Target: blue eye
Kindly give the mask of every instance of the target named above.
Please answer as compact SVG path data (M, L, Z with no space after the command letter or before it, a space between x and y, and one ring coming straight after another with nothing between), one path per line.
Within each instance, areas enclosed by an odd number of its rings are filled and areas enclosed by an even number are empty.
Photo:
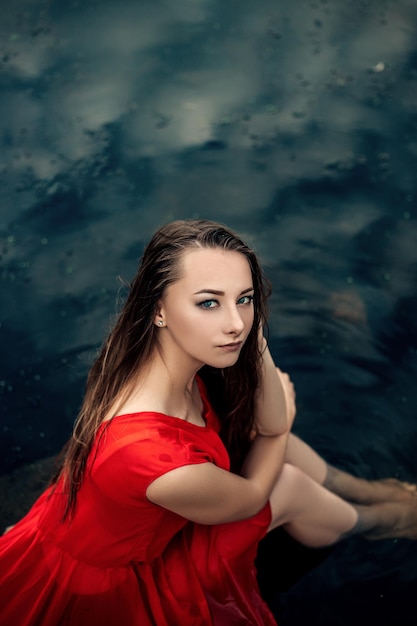
M215 308L218 304L217 300L206 300L198 304L198 306L204 309L208 309Z
M250 304L253 302L254 298L253 294L248 296L244 296L239 299L237 303L245 305L246 304Z

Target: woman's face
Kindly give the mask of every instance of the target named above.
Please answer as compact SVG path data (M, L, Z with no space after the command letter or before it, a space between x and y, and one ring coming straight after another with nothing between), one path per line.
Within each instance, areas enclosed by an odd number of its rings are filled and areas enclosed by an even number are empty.
M243 345L252 327L254 318L253 283L249 263L243 254L218 248L213 249L203 248L186 251L181 261L181 278L166 289L155 324L162 320L164 324L159 333L160 344L164 353L170 354L174 351L178 363L198 369L205 364L218 368L228 367L236 363Z

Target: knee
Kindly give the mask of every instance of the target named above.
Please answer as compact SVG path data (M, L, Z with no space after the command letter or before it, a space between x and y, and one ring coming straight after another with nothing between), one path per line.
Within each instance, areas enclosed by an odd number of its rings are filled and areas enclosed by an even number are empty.
M287 522L299 513L300 507L302 509L306 487L305 482L306 476L303 472L293 465L289 463L284 463L281 473L271 494L270 501L272 519L270 529L274 528Z
M274 488L274 491L279 493L281 497L285 494L289 497L295 497L304 486L307 477L303 471L289 462L284 463L279 477Z
M287 485L294 488L298 486L305 476L304 472L294 465L285 461L280 476L278 483L281 481Z

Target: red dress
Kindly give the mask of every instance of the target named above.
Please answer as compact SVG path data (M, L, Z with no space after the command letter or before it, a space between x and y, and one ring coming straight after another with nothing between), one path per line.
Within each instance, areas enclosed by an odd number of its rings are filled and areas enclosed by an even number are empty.
M229 470L229 457L218 435L218 421L206 398L201 384L206 427L195 425L175 417L153 412L121 415L101 427L91 458L95 460L78 493L76 511L71 523L61 521L65 497L58 486L53 492L50 488L40 497L26 516L10 531L0 539L0 625L7 626L271 626L277 624L259 593L254 563L258 542L265 534L270 521L269 504L252 518L243 521L209 526L193 523L148 501L145 494L149 484L159 476L179 466L209 462Z

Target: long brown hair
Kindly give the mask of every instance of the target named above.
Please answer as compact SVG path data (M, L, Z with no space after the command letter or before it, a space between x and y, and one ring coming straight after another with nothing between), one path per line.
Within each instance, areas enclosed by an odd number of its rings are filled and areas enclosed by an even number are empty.
M73 435L68 443L62 467L55 479L55 483L61 475L68 495L65 515L74 511L77 493L85 475L87 460L99 427L110 410L128 394L138 373L148 363L156 344L158 331L154 323L158 305L167 287L180 278L182 256L187 249L195 247L218 248L242 253L247 259L251 270L254 290L254 323L235 366L220 371L206 366L200 370L200 374L207 386L209 395L221 419L221 435L229 451L234 468L238 466L242 452L246 450L254 424L254 402L260 379L261 357L258 345L258 327L266 325L267 313L267 301L270 291L255 252L244 243L238 236L221 224L207 220L177 220L162 227L153 236L145 250L137 273L130 286L129 294L112 331L105 342L88 375L84 400L74 427Z

